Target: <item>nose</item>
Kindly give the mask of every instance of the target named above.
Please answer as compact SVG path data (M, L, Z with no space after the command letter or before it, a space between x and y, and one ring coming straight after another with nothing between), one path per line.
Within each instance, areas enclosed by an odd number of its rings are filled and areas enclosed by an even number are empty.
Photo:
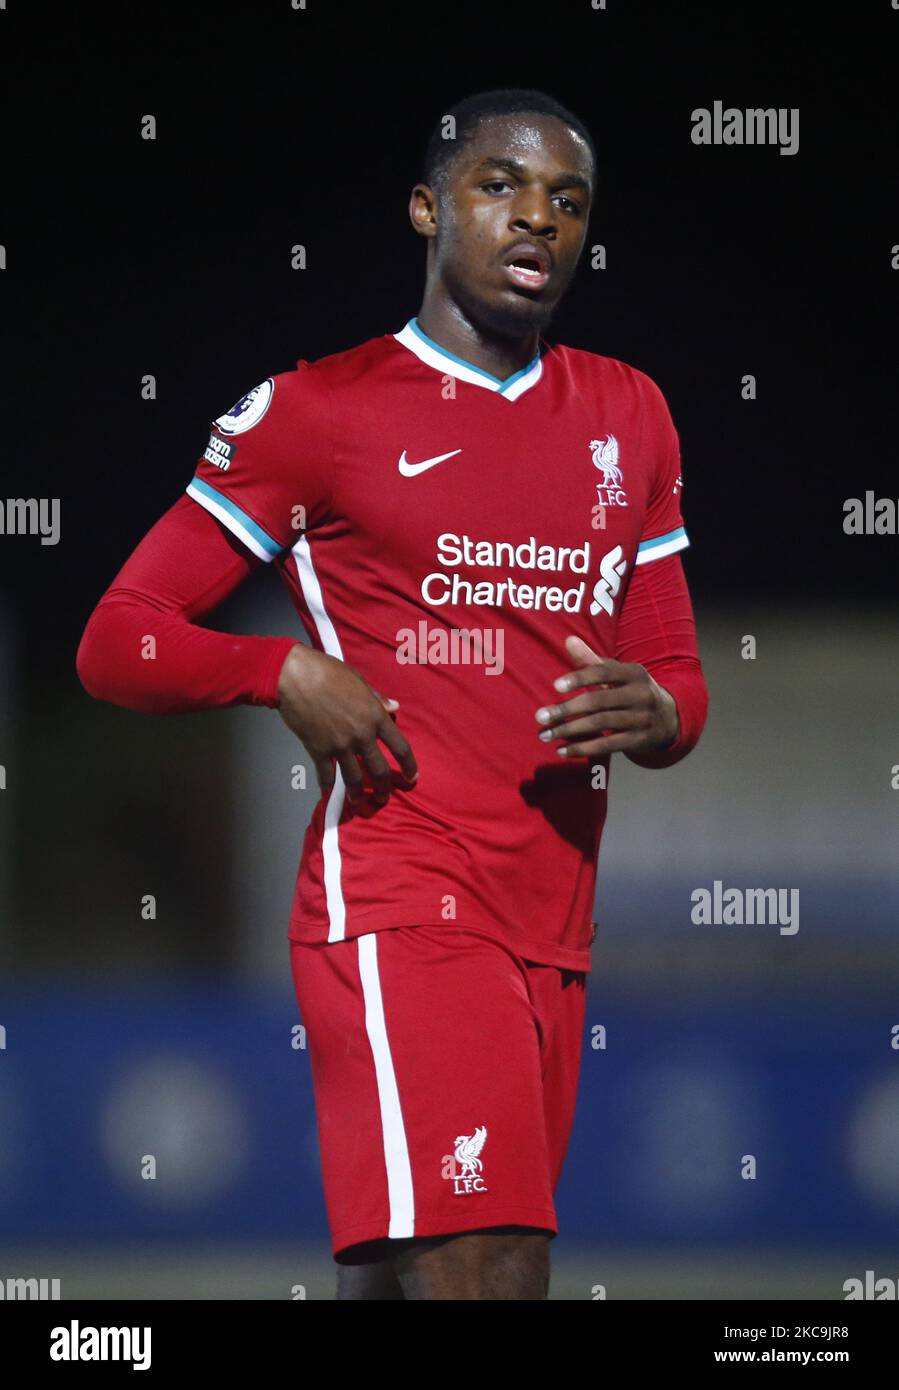
M549 239L553 239L556 233L556 210L550 199L535 189L523 189L514 206L510 226L513 230L529 232L532 236L545 236Z

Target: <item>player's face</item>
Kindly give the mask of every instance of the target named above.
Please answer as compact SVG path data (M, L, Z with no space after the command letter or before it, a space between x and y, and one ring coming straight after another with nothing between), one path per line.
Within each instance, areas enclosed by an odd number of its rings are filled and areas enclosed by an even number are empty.
M586 235L593 176L589 148L585 141L556 117L526 113L485 119L451 164L447 193L438 203L435 243L435 270L449 292L472 319L505 334L518 335L546 326L573 277Z

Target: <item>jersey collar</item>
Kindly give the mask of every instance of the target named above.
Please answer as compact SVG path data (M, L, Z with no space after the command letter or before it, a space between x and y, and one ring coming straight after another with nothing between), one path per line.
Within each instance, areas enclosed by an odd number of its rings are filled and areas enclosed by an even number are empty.
M513 402L539 382L543 372L543 363L539 350L531 362L508 378L503 380L445 350L425 334L413 316L401 330L393 335L396 340L416 355L421 361L444 374L487 389Z

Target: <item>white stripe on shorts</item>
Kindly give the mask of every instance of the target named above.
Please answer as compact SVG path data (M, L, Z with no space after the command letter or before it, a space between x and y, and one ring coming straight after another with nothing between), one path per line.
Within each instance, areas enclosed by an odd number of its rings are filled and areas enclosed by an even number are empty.
M414 1235L414 1197L410 1161L399 1096L387 1032L377 961L377 933L373 932L358 937L358 961L364 999L366 1028L374 1060L381 1118L389 1204L389 1238L402 1238Z

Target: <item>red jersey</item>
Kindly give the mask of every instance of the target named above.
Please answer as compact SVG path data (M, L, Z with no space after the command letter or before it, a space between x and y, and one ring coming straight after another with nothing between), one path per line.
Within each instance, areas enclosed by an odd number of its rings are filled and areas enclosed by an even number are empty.
M566 762L538 737L537 708L560 699L551 682L572 667L563 642L569 633L582 637L599 656L615 657L618 618L633 569L688 545L680 510L681 466L677 435L661 391L646 375L615 359L546 342L530 364L503 382L430 341L413 318L403 329L267 379L217 420L187 492L264 560L274 560L313 645L356 668L380 692L401 702L397 722L416 755L420 776L414 788L395 787L386 806L360 813L348 803L339 765L334 786L319 799L305 836L288 934L297 941L336 941L395 926L457 924L499 937L528 960L588 971L597 859L606 806L609 756Z

